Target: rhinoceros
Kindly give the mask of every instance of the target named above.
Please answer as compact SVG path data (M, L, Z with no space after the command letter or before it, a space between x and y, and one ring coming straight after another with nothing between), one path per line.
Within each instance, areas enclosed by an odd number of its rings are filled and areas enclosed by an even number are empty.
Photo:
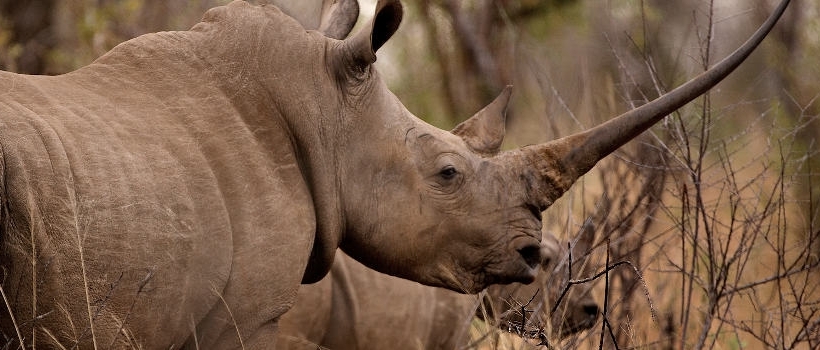
M505 329L518 326L521 322L520 305L532 300L525 308L536 311L526 316L525 323L531 328L544 327L551 338L563 338L592 327L598 316L599 308L589 293L584 290L562 300L560 309L553 313L552 308L561 296L566 279L569 257L566 242L560 243L551 235L545 235L542 245L546 256L535 282L525 286L517 283L501 286L490 286L482 299L440 288L435 288L376 272L355 261L342 252L338 252L330 273L318 283L301 286L296 304L280 319L280 347L287 349L315 349L319 346L330 349L458 349L470 344L469 330L474 316L484 318L487 322ZM584 229L573 242L573 266L589 266L584 263L595 233L591 225L585 225Z
M0 72L0 261L2 276L0 329L8 347L257 349L274 347L278 319L293 305L300 283L318 282L330 269L337 247L372 269L425 284L473 294L492 284L533 281L540 261L541 213L597 161L721 80L743 61L775 23L788 1L736 52L704 74L663 97L594 128L544 144L500 152L508 89L495 101L448 133L413 116L387 88L373 66L377 51L398 28L403 14L399 0L380 0L372 20L351 37L341 41L305 27L273 6L255 6L240 0L209 10L191 30L149 34L124 42L89 65L61 76L29 76ZM324 27L331 36L349 31L345 23L332 20Z

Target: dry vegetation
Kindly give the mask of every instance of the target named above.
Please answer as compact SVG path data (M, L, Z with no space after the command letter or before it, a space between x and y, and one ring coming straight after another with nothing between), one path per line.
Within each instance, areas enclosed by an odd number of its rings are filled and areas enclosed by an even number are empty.
M603 319L594 329L544 347L560 348L738 349L743 348L820 349L820 185L818 155L820 72L815 60L820 50L820 7L815 1L797 1L757 54L719 88L666 119L664 123L604 161L545 214L546 228L564 238L575 234L586 220L595 223L597 242L585 274L568 276L565 283L580 282L575 288L591 287L603 308ZM452 126L492 98L505 83L517 86L509 124L509 146L540 142L590 126L652 98L701 71L733 49L770 10L774 1L579 1L493 1L407 0L407 20L379 64L390 84L410 110L442 127ZM60 73L86 63L117 42L150 30L186 28L195 23L203 9L224 1L166 1L110 0L30 1L0 0L0 63L5 69L33 73ZM478 321L473 324L474 346L481 349L524 349L542 341L522 342ZM20 3L40 9L24 16L39 16L41 28L24 27Z

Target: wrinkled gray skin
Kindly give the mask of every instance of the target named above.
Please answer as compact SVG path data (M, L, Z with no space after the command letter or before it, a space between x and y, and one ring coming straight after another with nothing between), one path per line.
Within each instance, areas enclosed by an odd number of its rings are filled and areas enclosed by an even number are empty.
M403 12L397 0L379 1L374 19L353 37L340 41L306 29L273 6L258 7L239 1L209 10L191 31L153 33L125 42L86 67L55 77L0 73L0 257L4 301L0 329L9 346L103 348L273 348L278 319L293 305L300 282L316 282L328 273L337 247L372 269L427 284L475 293L492 284L533 281L539 260L540 213L597 161L675 109L707 90L736 67L765 35L765 29L716 70L660 99L591 130L545 144L499 153L508 90L490 106L449 133L431 126L409 113L383 83L373 65L376 50L397 30Z
M473 295L466 295L439 288L433 288L410 281L379 273L364 266L339 251L330 272L322 281L301 287L296 304L280 321L280 349L316 349L317 345L331 349L365 350L372 349L443 349L458 349L470 343L469 329L474 316L490 316L489 322L506 329L510 323L518 324L520 320L519 304L535 299L527 308L537 310L537 314L528 315L530 327L544 326L552 339L559 339L592 327L598 317L599 307L588 293L571 293L562 299L561 308L553 314L550 309L563 290L568 261L567 246L550 235L543 240L544 256L550 257L542 262L541 270L534 283L527 285L516 283L503 286L491 286L485 295L489 308L479 308L479 299ZM574 266L584 266L581 252L586 253L593 237L591 233L580 236L573 248Z

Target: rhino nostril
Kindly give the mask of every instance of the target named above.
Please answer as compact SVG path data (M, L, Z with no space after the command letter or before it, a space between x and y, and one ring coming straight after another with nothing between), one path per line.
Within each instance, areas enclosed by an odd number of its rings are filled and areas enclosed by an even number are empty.
M597 317L597 316L599 312L599 307L595 304L587 304L582 306L583 310L583 312L589 316L593 317Z
M528 266L534 269L535 268L540 265L542 258L540 252L540 245L528 245L518 250L519 253L522 257Z

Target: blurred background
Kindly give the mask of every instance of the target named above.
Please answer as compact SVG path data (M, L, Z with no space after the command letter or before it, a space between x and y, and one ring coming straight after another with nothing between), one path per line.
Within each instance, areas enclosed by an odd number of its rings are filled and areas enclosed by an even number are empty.
M720 85L600 163L545 214L545 229L562 238L573 238L585 220L594 222L597 236L588 271L609 271L594 282L584 284L605 308L604 320L591 330L550 346L591 348L738 349L743 348L820 349L820 179L817 174L820 100L820 3L814 0L795 0L774 31L750 59ZM380 50L377 66L390 87L414 114L443 129L450 129L491 101L506 84L515 85L508 117L506 149L538 143L583 130L652 99L701 72L739 46L777 5L775 0L405 0L405 18L397 34ZM0 68L27 74L62 74L89 63L119 43L147 32L188 29L197 22L205 10L228 0L0 0ZM527 348L529 343L477 336L479 348ZM373 13L374 0L361 1L363 22Z

